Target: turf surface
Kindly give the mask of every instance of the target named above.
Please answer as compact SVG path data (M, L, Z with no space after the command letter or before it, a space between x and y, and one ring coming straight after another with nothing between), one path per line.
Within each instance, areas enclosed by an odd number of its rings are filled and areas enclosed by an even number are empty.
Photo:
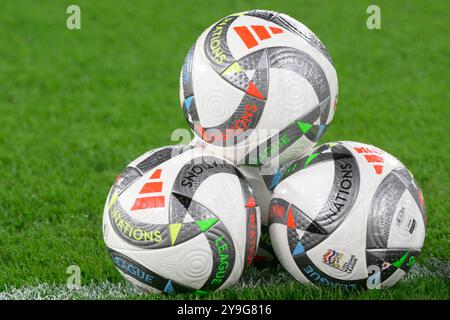
M0 13L0 165L0 289L43 284L65 284L67 265L76 264L82 269L82 283L123 282L122 278L113 266L102 242L101 219L104 200L115 176L130 161L147 150L171 143L170 134L174 128L187 128L178 100L178 75L186 52L203 29L227 14L254 8L271 9L289 14L308 25L324 42L333 58L339 77L339 101L336 116L322 141L354 140L373 144L397 156L415 175L423 190L428 214L427 235L419 266L434 258L448 265L450 259L449 226L449 110L449 78L448 73L450 50L448 43L450 6L447 1L375 1L380 7L382 15L381 31L366 29L366 7L374 1L260 1L182 1L135 1L132 5L127 1L76 1L82 12L82 30L70 31L66 28L66 7L74 1L3 1ZM299 299L322 298L449 298L449 273L409 278L390 290L348 294L330 289L311 289L296 283L281 273L278 282L257 282L267 270L245 276L247 282L256 282L253 288L238 287L206 296L206 298L292 298Z

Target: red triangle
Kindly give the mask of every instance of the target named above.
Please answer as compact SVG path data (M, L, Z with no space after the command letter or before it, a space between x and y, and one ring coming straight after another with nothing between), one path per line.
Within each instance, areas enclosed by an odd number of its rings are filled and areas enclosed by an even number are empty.
M161 175L161 171L162 171L161 169L157 169L151 176L150 179L159 179Z
M424 208L424 202L423 195L420 189L419 188L418 193L419 199L422 209Z
M261 99L265 99L261 92L258 89L255 84L251 81L248 83L248 87L246 91L247 94L255 97Z
M256 207L256 205L255 200L253 196L251 196L247 203L246 205L245 203L245 207L247 208L251 208Z
M289 210L287 220L287 226L291 228L296 228L296 226L293 215L292 208L292 206Z
M384 168L383 165L375 165L373 166L376 172L376 174L382 174L383 168Z
M198 125L196 125L195 128L198 133L204 141L209 142L209 139L207 135L206 134L205 130L202 126Z
M281 28L275 27L269 27L273 34L276 34L283 33L283 30Z

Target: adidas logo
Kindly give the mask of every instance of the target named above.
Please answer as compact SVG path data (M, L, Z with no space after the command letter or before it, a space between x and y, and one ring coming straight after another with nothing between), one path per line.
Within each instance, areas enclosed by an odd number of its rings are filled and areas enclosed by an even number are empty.
M136 199L131 209L133 211L145 209L154 208L164 207L165 203L165 197L161 195L156 196L152 195L152 196L141 197ZM160 180L161 174L162 169L157 169L152 174L149 179L150 181L144 184L144 185L138 195L148 194L161 193L162 191L163 183L162 181L153 181L159 179Z
M272 38L272 36L277 34L284 33L283 29L277 27L269 26L271 27L266 27L262 25L251 25L250 28L243 26L238 26L233 28L238 35L244 43L248 49L250 49L258 45L258 40L255 38L254 33L261 41ZM254 34L250 31L253 30Z
M384 167L383 162L384 164L384 158L381 156L382 154L378 149L362 147L355 147L354 149L357 153L362 154L368 163L373 164L373 168L375 169L376 174L381 175Z

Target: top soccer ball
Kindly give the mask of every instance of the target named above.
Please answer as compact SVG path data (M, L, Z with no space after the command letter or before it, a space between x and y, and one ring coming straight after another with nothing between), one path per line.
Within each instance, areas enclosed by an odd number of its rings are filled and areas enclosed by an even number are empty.
M317 142L334 116L338 92L337 75L327 50L318 38L305 26L291 17L277 12L262 10L252 10L230 15L220 20L202 33L188 53L183 66L180 79L180 97L183 110L192 129L211 149L220 152L231 161L240 164L260 165L268 163L282 163L306 152Z

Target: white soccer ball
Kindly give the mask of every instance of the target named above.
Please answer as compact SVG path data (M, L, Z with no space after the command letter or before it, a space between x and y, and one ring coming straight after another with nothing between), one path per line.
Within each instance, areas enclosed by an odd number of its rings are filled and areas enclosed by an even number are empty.
M211 147L236 164L248 164L256 166L269 163L276 165L305 153L320 139L334 115L338 92L338 84L336 72L326 48L312 31L296 20L284 14L263 10L252 10L230 15L220 20L204 31L187 54L180 76L180 101L187 120L195 134Z
M230 162L207 153L203 150L189 146L170 146L149 151L129 164L119 176L112 187L106 202L103 217L104 240L111 255L114 264L124 277L137 287L146 291L171 293L192 290L208 291L225 288L236 282L247 267L251 265L258 245L260 231L260 213L250 186L238 169Z
M278 173L270 178L275 186L270 206L269 229L274 250L281 264L300 282L347 288L379 288L390 287L400 280L415 262L424 242L426 220L424 202L420 188L412 175L399 160L376 147L356 142L337 142L325 144L315 149L308 155L283 166Z

